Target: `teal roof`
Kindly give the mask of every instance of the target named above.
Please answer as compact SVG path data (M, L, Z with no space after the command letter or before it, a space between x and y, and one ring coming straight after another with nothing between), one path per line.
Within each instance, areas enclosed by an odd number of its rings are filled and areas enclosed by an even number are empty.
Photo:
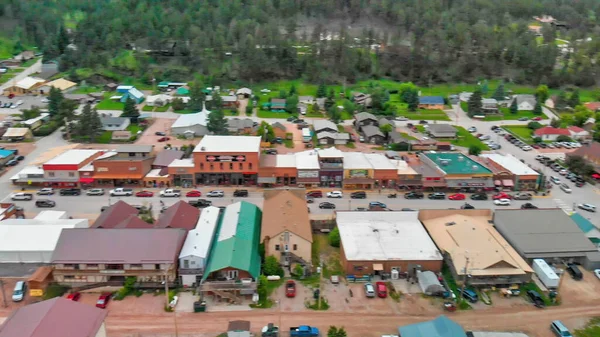
M209 259L206 270L203 277L203 281L212 273L227 268L233 268L246 271L254 278L258 278L260 271L260 257L258 249L260 238L260 232L262 212L256 205L243 201L227 206L220 220L215 236L215 242L211 250Z
M170 82L166 81L163 81L159 83L158 86L159 87L168 87Z
M433 320L409 325L397 328L401 337L466 337L466 334L463 328L457 323L443 315Z
M176 94L179 95L188 95L190 93L189 89L183 87L179 87L176 91Z
M460 153L453 153L442 152L438 153L424 153L424 155L432 161L435 165L448 174L492 174L491 170L490 170L477 162Z
M571 218L584 233L587 233L591 231L596 228L591 222L584 217L578 213L571 214Z

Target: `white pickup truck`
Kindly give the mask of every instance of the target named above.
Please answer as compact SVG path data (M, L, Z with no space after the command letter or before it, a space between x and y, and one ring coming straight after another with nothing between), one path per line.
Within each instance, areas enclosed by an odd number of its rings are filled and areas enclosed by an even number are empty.
M170 189L167 189L160 191L160 197L179 197L181 196L181 192L180 190Z
M115 188L115 189L109 191L110 196L132 196L133 194L133 190L128 188Z

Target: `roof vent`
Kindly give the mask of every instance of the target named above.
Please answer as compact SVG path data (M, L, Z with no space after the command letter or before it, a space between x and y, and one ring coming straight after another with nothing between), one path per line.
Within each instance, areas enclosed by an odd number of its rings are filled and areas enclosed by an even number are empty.
M444 225L448 226L452 226L456 224L455 222L449 222Z
M478 168L478 166L477 165L473 165L472 168L473 170L477 170Z
M459 162L463 162L464 161L464 157L463 156L459 156L458 159Z
M200 150L202 151L206 151L206 148L205 147L201 147Z
M451 161L448 159L441 159L440 162L440 164L444 166L448 166L449 165Z
M374 229L371 231L375 232L378 232L378 229Z

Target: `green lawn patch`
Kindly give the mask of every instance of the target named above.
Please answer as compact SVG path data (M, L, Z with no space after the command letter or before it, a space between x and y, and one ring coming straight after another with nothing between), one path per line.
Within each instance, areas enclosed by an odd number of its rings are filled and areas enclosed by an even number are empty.
M38 61L38 58L34 58L29 60L28 60L21 64L21 66L25 68L29 67L34 64Z
M99 110L123 110L124 106L124 104L119 101L117 101L106 98L96 105L96 109Z
M341 112L341 119L344 120L350 120L354 119L354 116L352 112L349 112L344 110L344 111Z
M156 107L152 106L145 105L141 110L145 112L153 112L155 108Z
M70 93L79 94L85 94L97 92L100 92L104 90L105 89L99 86L79 86L74 90Z
M283 142L286 148L290 148L292 149L294 148L294 144L293 140L288 139L284 139Z
M600 336L600 317L597 317L593 318L587 323L585 328L581 329L576 329L574 332L574 336L577 337L595 337Z
M239 112L236 110L223 110L225 116L235 116L239 115Z
M533 144L532 134L533 130L529 129L526 125L505 125L507 126L502 126L502 128L516 137L520 139L524 142L528 144Z
M170 103L165 105L160 107L156 107L155 112L164 112L168 111L171 107Z
M271 118L286 119L292 115L286 112L274 112L267 110L259 109L257 115L260 118Z
M356 147L355 143L353 142L348 142L344 145L348 148L355 149Z
M13 73L8 73L0 76L0 84L3 84L9 81L15 77L17 75Z
M401 133L399 134L403 137L402 138L409 140L416 140L418 139L406 133Z
M439 141L446 141L450 142L454 145L463 147L468 148L474 145L478 147L483 150L489 150L489 147L472 134L467 131L467 130L460 126L454 126L457 130L457 139L436 139Z
M142 131L142 128L137 124L130 124L126 129L126 130L131 132L132 134L133 135L137 134L138 131Z
M319 112L312 112L304 115L304 117L311 118L322 118L326 116L323 113Z
M195 113L195 111L187 109L183 109L185 110L180 110L174 111L175 113L182 114L190 114Z
M105 131L97 138L96 142L102 144L107 144L111 142L112 138L112 131Z

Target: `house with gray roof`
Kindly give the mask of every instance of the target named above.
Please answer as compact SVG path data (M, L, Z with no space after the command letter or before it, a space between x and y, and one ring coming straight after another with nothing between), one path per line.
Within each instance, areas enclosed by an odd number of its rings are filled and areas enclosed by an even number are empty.
M457 129L451 125L447 124L432 124L428 125L427 130L430 136L434 138L456 138L457 133Z
M384 143L386 138L385 136L381 131L378 126L370 125L366 125L362 127L362 133L366 143L377 144L382 144Z
M519 112L520 111L533 111L537 101L534 95L526 94L521 94L517 95L514 95L512 99L509 104L509 106L511 106L513 101L516 100Z
M487 113L497 113L498 111L498 102L496 99L492 98L483 98L482 101L482 110Z
M318 143L324 145L328 144L332 145L334 144L339 145L343 145L347 144L350 140L350 134L348 133L344 133L330 132L324 131L326 132L321 132L317 134Z
M130 120L129 118L121 117L101 117L100 120L102 124L102 130L105 131L122 131L127 129L127 128L130 124Z
M360 129L364 126L368 125L379 126L377 117L370 113L366 112L362 112L354 115L355 120L354 122L355 128L359 131L363 131Z
M328 120L320 119L314 120L313 125L313 126L315 133L326 132L335 133L339 132L336 124Z
M238 118L234 118L232 119L228 119L227 122L228 126L227 127L228 131L232 134L250 134L256 131L258 125L255 125L253 120L249 118L240 119Z

